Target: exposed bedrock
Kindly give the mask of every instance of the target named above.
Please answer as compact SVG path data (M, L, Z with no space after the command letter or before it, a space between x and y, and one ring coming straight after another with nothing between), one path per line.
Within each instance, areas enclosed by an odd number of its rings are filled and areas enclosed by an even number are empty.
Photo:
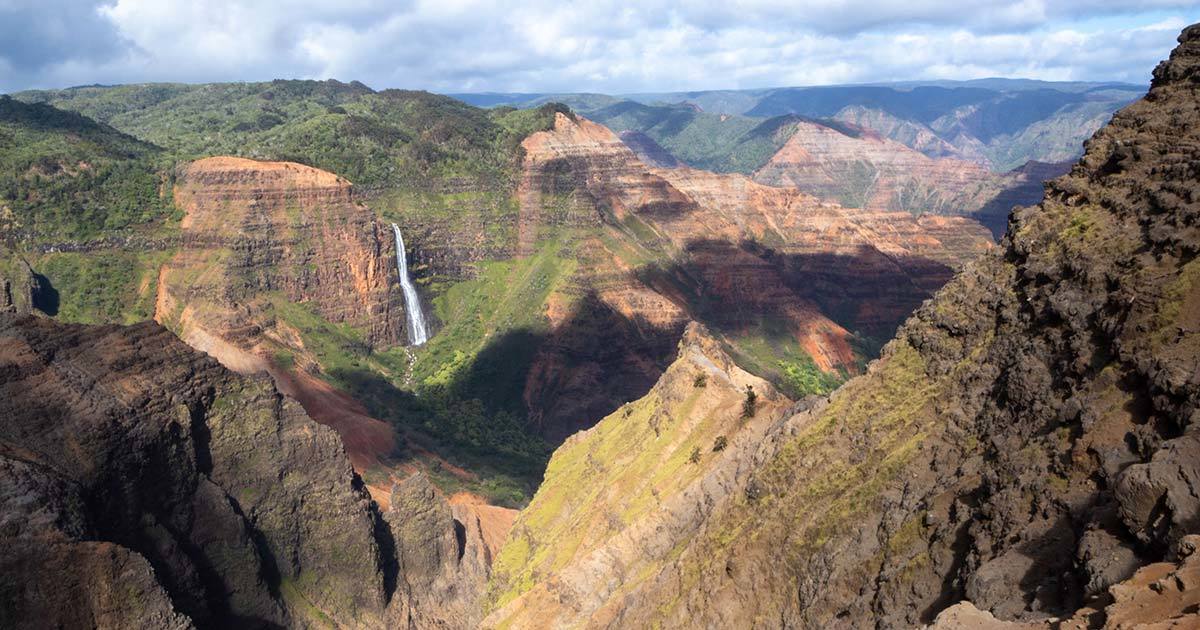
M391 510L381 514L352 470L336 432L310 420L297 403L277 392L268 377L237 376L153 322L128 327L63 325L46 318L0 315L0 567L0 625L7 627L320 627L330 623L358 627L470 627L479 616L473 598L487 577L493 547L473 511L453 508L420 477L401 484Z

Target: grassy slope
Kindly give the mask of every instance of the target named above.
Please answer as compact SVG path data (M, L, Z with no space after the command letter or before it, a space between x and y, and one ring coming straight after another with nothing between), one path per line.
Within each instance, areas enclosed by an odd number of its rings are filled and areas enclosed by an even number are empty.
M276 81L265 83L241 83L198 85L152 84L18 93L18 98L79 112L167 150L182 160L211 155L237 155L258 159L280 159L300 162L337 173L364 187L388 186L420 190L447 178L462 177L493 183L510 173L512 158L525 129L532 129L543 117L538 110L515 115L509 110L483 111L451 98L423 92L392 90L375 93L360 84L331 81Z
M717 369L710 359L690 355L675 362L647 395L620 408L586 432L577 434L554 453L546 472L547 479L509 537L496 560L488 600L489 609L500 608L579 557L600 546L624 528L654 512L665 498L675 495L705 472L707 463L746 422L742 415L743 390ZM627 577L622 587L631 587L648 573Z

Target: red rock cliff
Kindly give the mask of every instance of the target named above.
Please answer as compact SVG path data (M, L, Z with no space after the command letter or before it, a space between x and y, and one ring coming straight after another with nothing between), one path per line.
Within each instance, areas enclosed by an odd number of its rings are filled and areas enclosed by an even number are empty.
M637 391L624 392L626 401L643 393L667 364L686 321L701 320L731 336L761 330L765 324L782 326L823 370L856 369L848 329L885 335L950 276L955 265L992 246L987 230L974 221L958 218L916 218L909 213L851 209L824 202L795 189L773 188L737 175L719 175L687 168L650 168L609 129L583 118L559 114L552 130L533 134L522 144L526 154L520 188L519 253L529 254L547 224L583 227L573 294L588 296L593 309L619 314L617 323L595 332L606 338L605 349L587 348L576 339L586 333L553 308L548 313L557 328L540 352L526 387L526 399L536 418L551 425L577 416L592 421L612 409L579 402L595 399L613 380L638 381ZM547 418L537 408L552 409Z
M393 428L368 416L365 409L305 372L317 369L316 360L305 346L295 318L305 310L330 322L345 323L361 332L367 345L377 347L400 343L404 334L403 299L399 291L392 234L367 207L356 201L350 182L331 173L294 163L257 161L230 157L213 157L194 162L181 170L174 197L186 214L182 222L183 245L177 255L161 269L155 317L190 344L242 374L270 370L282 390L298 399L316 420L334 427L345 441L355 467L362 471L393 450ZM281 351L293 356L297 373L288 374L274 362Z

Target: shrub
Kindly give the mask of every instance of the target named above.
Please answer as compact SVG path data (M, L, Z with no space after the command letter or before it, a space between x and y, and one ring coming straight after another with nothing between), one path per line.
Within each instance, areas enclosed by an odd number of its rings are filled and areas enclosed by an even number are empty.
M701 452L698 446L692 448L689 458L689 462L695 464L699 462L701 457Z
M728 443L726 436L722 435L716 438L713 445L712 450L714 452L718 452L722 451L727 447Z
M694 388L705 388L707 384L707 374L703 373L699 373L694 379L693 384Z
M745 391L745 398L743 402L742 413L742 417L747 419L751 418L755 415L757 408L757 394L753 391L753 386L748 384Z

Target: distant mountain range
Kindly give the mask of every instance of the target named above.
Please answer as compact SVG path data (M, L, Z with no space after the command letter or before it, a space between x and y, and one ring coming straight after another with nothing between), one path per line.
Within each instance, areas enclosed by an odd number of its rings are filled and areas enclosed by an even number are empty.
M526 108L557 101L617 131L641 131L689 165L721 171L750 173L763 165L789 137L795 116L857 124L933 157L953 157L975 162L1002 173L1031 161L1063 163L1082 153L1082 143L1117 110L1145 93L1144 87L1121 83L1052 82L1018 79L983 79L971 81L947 81L610 95L587 93L471 93L450 95L475 106Z
M742 111L724 114L702 96L664 105L617 97L522 95L538 106L480 108L446 96L328 81L90 87L0 95L0 576L0 628L438 628L848 628L1015 629L1200 627L1200 74L1200 24L1186 29L1144 98L1109 116L1129 91L1120 86L1018 82L797 89L721 94ZM1085 128L1108 119L1064 176ZM404 325L415 310L428 317L429 338Z

